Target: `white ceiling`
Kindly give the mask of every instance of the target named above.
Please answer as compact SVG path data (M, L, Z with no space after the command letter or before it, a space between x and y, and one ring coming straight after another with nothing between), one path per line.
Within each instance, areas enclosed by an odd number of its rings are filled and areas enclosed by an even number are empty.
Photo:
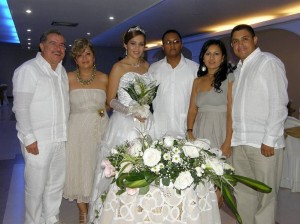
M284 8L291 7L296 8L300 14L300 0L21 0L7 0L21 44L26 49L28 42L27 38L31 38L31 44L32 48L37 48L41 33L50 28L58 28L66 37L68 44L72 44L75 38L86 37L91 38L95 46L110 47L118 47L122 46L121 41L122 34L132 25L138 25L146 30L147 38L147 42L159 41L163 32L169 29L177 29L184 37L209 32L208 27L224 23L233 23L241 19L272 14L280 17L286 15L281 12ZM78 23L78 27L65 27L61 26L55 27L51 26L52 21ZM116 19L112 21L107 18L113 15ZM31 9L32 13L28 14L24 11ZM30 34L25 30L31 29ZM91 32L90 37L85 33Z

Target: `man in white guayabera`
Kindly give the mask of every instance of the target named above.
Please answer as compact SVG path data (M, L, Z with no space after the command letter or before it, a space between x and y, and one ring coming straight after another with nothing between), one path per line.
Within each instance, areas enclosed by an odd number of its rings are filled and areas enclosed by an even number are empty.
M235 193L238 211L242 219L244 224L274 224L277 204L277 197L282 170L284 139L284 122L287 116L287 105L288 101L286 72L283 63L275 56L267 52L263 52L256 46L258 39L251 26L244 24L234 27L231 33L231 45L235 54L240 60L234 73L235 79L233 86L233 103L232 108L233 132L231 144L233 147L233 164L236 174L259 180L263 182L272 188L272 192L267 194L261 193L237 183Z
M49 30L41 36L39 47L41 51L37 54L36 58L30 60L24 63L15 70L13 78L13 89L14 101L13 110L16 116L17 124L18 137L20 141L25 162L25 224L50 224L59 222L59 209L61 202L63 189L65 178L65 143L67 139L67 123L69 111L68 88L68 83L67 74L61 62L65 55L65 39L59 31L55 30Z
M186 133L186 122L190 98L193 82L197 75L198 67L197 63L186 58L181 53L183 45L180 33L176 30L168 30L162 35L163 50L165 54L165 58L152 64L148 71L159 86L157 95L153 102L153 111L154 123L150 132L155 138L160 138L165 135L176 137L185 137Z

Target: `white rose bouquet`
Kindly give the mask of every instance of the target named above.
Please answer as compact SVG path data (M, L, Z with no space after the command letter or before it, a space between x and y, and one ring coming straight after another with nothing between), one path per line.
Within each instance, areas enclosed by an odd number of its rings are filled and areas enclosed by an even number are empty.
M213 183L220 189L225 201L236 217L238 222L243 223L237 211L236 205L233 196L234 187L238 181L258 191L266 193L271 192L271 188L259 181L234 174L234 169L231 165L227 164L225 158L219 149L211 149L209 141L205 139L197 139L196 141L190 142L184 139L179 139L167 136L159 140L152 141L151 137L147 135L142 135L142 137L113 148L112 153L103 164L107 164L107 173L107 177L113 176L116 184L119 188L118 194L126 193L131 194L138 192L145 195L149 190L150 184L154 184L164 187L174 187L179 194L184 190L189 187L195 188L199 184L209 181Z
M149 82L148 82L141 78L137 77L136 79L125 88L123 88L130 96L133 100L129 107L129 111L130 113L141 117L142 118L146 118L149 116L150 112L150 105L155 97L156 97L157 90L159 86L158 85L157 86L155 81Z

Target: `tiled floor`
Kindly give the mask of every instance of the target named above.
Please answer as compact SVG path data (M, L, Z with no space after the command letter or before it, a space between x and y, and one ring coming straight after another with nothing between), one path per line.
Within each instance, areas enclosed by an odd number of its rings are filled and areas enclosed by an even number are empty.
M14 116L11 111L11 105L5 105L0 108L0 177L1 181L0 188L0 223L7 224L22 224L24 215L24 177L23 179L24 162L20 150L19 143L16 136ZM300 193L293 193L288 189L281 188L279 195L279 206L277 214L277 222L281 224L300 224ZM77 207L75 203L63 199L61 209L61 219L67 224L74 224L78 223L78 218ZM223 210L221 211L222 223L227 224L235 224L235 222L227 208L223 206Z

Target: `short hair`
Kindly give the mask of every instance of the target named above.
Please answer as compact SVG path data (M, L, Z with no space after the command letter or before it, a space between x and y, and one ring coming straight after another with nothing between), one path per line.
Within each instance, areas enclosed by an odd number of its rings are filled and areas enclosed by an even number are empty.
M78 38L80 39L76 39L73 44L70 52L70 56L74 59L79 55L88 47L90 48L94 56L95 56L95 50L91 41L86 38Z
M236 26L232 29L231 34L231 39L232 37L234 33L234 32L242 30L246 30L250 33L252 37L256 36L255 33L254 29L249 25L245 24L241 24Z
M162 36L162 42L163 42L166 35L170 33L174 33L178 35L180 39L181 40L182 40L182 36L181 35L177 30L173 29L168 29L170 30L165 31L163 35Z
M63 35L59 30L55 29L51 29L47 31L46 31L41 35L40 39L40 43L42 43L46 41L48 36L48 35L52 34L56 34L60 36L64 37Z
M140 35L144 36L144 37L146 43L146 36L145 31L138 26L133 26L129 28L126 32L123 37L123 43L127 45L129 41L130 40L136 36Z

